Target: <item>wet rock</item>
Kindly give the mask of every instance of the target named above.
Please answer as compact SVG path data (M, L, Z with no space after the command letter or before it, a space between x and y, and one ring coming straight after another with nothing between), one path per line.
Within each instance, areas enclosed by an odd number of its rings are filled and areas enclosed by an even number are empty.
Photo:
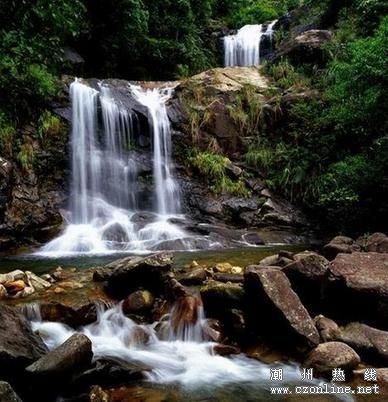
M294 261L284 267L283 271L287 276L291 283L293 288L299 296L304 304L312 311L316 313L320 311L329 270L329 261L324 257L314 252L309 252L305 252L294 255Z
M244 271L243 270L242 268L237 266L233 266L229 263L225 262L227 263L219 263L215 265L214 270L215 272L225 274L240 274Z
M360 321L363 320L370 323L374 323L383 329L387 329L388 315L388 253L374 253L372 252L366 253L355 252L351 254L338 254L336 258L330 263L329 272L329 282L325 294L325 303L329 311L331 316L340 318L344 317L348 320Z
M22 402L22 401L15 392L12 388L10 384L6 382L0 381L0 401L3 402Z
M243 307L244 297L244 289L238 284L226 283L226 284L213 281L209 281L208 284L200 289L201 297L202 298L205 310L207 316L222 319L228 310L235 308L240 309Z
M262 238L256 233L247 233L243 235L243 240L248 243L252 245L263 245L265 244Z
M26 271L25 274L28 285L37 291L43 291L51 287L51 283L41 278L29 271Z
M283 57L287 57L292 63L297 64L312 63L322 65L327 61L327 57L323 46L332 41L332 32L325 30L309 30L299 35L284 42L281 45L272 60L279 60Z
M203 327L203 332L206 338L214 342L220 342L222 337L222 330L220 321L215 319L207 319L206 322Z
M339 253L350 253L361 250L360 246L355 242L352 238L344 236L335 236L329 243L323 247L322 253L330 260L334 259Z
M23 280L25 276L24 272L20 270L16 270L5 274L0 274L0 284L3 284L7 282L11 282L19 280Z
M86 387L97 384L99 385L106 386L119 385L133 381L140 381L146 379L143 372L149 368L120 360L108 359L101 359L96 361L92 368L75 377L72 381L72 385L76 387L86 388Z
M244 279L243 275L239 274L219 273L217 273L213 275L213 279L216 281L226 283L243 283Z
M376 368L376 375L377 381L373 381L373 382L365 380L365 375L366 369L355 370L353 371L354 381L359 385L369 386L376 384L379 388L379 396L376 396L376 401L381 400L388 392L388 368Z
M260 266L273 266L284 267L292 262L294 260L287 257L282 256L279 254L274 254L276 255L269 256L262 259L259 263Z
M155 299L151 292L144 290L139 290L132 293L124 300L122 307L125 314L144 312L152 309L153 304Z
M23 369L28 365L40 358L48 351L40 337L32 332L30 325L27 321L16 309L0 304L0 334L0 374L10 375L9 374Z
M269 268L255 269L251 268L247 268L244 275L244 286L246 291L247 303L247 325L257 331L261 332L273 340L278 341L285 345L285 343L298 346L302 348L310 348L316 346L319 342L319 335L312 319L296 293L294 292L288 279L284 273L277 269Z
M74 328L92 323L97 319L96 304L87 298L79 301L75 300L71 303L59 302L42 303L40 308L42 319L48 321L60 322L68 325ZM57 287L54 291L56 293L65 293L64 289ZM56 291L60 288L61 292Z
M374 233L367 238L365 246L366 251L369 252L388 253L388 236L382 233Z
M324 374L331 374L332 370L336 368L340 368L346 371L354 370L360 362L360 358L356 352L350 347L344 343L338 342L327 342L319 345L310 352L304 363L304 366L313 368L317 373Z
M340 341L354 348L360 355L366 359L371 359L383 363L388 363L388 332L380 330L358 322L354 322L340 328L339 330L331 332L328 337L333 341Z
M8 297L8 293L6 288L1 284L0 285L0 300L4 298Z
M122 298L141 287L145 286L153 293L158 294L164 290L166 276L171 271L172 263L172 254L161 253L146 257L128 257L111 263L106 266L104 271L103 278L107 283L107 289L109 293L118 298Z
M27 372L35 376L39 376L46 379L53 378L61 380L65 377L81 371L90 366L93 357L92 344L89 338L82 334L74 334L61 345L44 356L31 365L26 368Z
M228 356L241 353L240 349L237 347L229 345L221 344L217 344L213 346L213 353L221 356Z
M323 316L324 315L320 315L316 317L315 316L314 321L321 338L323 342L327 342L332 341L339 340L340 330L339 326L332 320Z
M201 285L206 281L207 277L206 271L202 268L197 268L187 273L182 277L180 278L180 282L184 285L188 286L192 286Z

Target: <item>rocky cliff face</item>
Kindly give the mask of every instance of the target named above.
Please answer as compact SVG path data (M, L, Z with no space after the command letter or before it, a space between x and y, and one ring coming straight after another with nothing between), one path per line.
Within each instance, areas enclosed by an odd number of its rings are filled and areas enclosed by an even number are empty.
M205 72L179 83L141 83L150 86L168 85L176 87L168 106L168 113L173 126L174 158L181 187L184 211L190 220L189 226L198 221L213 226L203 234L214 231L228 232L227 238L233 237L230 228L264 230L268 234L256 236L254 242L307 242L311 237L310 225L301 211L275 195L265 188L263 174L248 167L243 158L250 144L257 139L250 135L249 124L257 125L259 121L247 121L240 114L248 107L256 118L268 117L274 125L276 113L272 97L273 90L259 68L244 68L218 68ZM1 158L0 169L0 241L1 251L13 247L43 243L55 236L62 227L69 191L69 159L68 136L71 114L70 105L66 102L54 106L54 111L62 117L65 126L62 135L43 141L35 141L37 128L27 127L21 135L31 141L34 151L34 162L29 168L23 168L16 158ZM136 116L138 128L135 134L133 155L138 169L139 185L143 209L152 206L152 161L150 132L147 121L147 111L131 94L128 81L119 80L106 80L102 82L111 88L113 96ZM208 179L187 162L193 149L214 151L225 156L227 163L225 174L232 182L240 184L245 191L241 194L211 191ZM98 85L98 80L86 80L92 88ZM293 101L288 93L282 99L285 103ZM255 102L247 105L253 93ZM64 81L66 89L70 80L67 76Z

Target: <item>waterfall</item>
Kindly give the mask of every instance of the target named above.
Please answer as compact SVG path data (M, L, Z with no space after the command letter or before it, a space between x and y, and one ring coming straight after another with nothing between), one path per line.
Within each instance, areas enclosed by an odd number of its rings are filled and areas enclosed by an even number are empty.
M131 87L134 96L147 108L149 116L149 125L152 131L153 153L154 192L155 204L151 221L139 226L135 218L136 213L143 211L137 196L138 188L137 166L130 150L133 139L134 126L136 115L132 110L127 110L120 102L115 100L110 87L100 83L99 90L93 89L81 81L77 80L70 85L70 93L72 105L72 120L71 143L72 165L70 208L68 215L68 223L63 234L45 245L38 254L52 257L78 253L101 254L116 252L144 252L158 248L160 242L181 239L187 236L185 232L169 221L180 209L178 186L174 179L171 158L171 132L165 103L171 95L171 90L159 90L145 91L137 87Z
M226 67L241 66L252 66L261 64L261 48L263 37L268 37L272 46L274 27L277 22L277 19L266 26L262 24L258 25L246 25L239 30L236 35L228 35L223 38L224 46L224 63Z
M140 87L133 86L132 89L134 94L140 103L147 107L150 118L150 121L153 133L153 168L155 184L156 202L156 209L158 213L164 215L169 214L178 213L180 209L179 193L178 188L173 175L171 157L171 130L166 108L166 102L171 96L172 90L168 88L164 89L152 89L144 90Z
M129 363L130 367L139 367L144 370L143 374L148 381L156 384L178 386L182 388L185 392L209 389L210 393L205 399L214 399L212 392L228 386L236 385L240 394L242 385L250 392L254 392L248 400L265 400L257 397L257 392L262 392L271 386L270 377L270 369L280 366L283 370L285 384L322 384L319 380L301 381L300 376L300 367L294 364L266 364L247 357L242 354L226 357L215 354L214 349L216 343L206 341L198 331L198 325L204 320L203 311L200 307L200 313L190 325L186 322L177 326L181 328L186 327L186 335L180 332L168 331L165 337L158 329L159 323L140 325L124 315L121 303L107 309L103 306L98 306L96 322L78 329L79 333L85 334L92 342L94 360L101 359ZM50 350L59 346L77 331L61 323L44 321L37 315L31 321L32 329L41 336ZM176 305L170 313L171 318L176 312ZM171 319L166 321L168 326L172 324Z

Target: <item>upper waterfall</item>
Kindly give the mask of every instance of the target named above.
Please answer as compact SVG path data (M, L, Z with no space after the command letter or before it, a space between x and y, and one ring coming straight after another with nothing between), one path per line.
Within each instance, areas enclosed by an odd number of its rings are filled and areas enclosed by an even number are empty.
M228 35L223 38L224 46L224 62L225 66L252 66L261 64L262 60L262 46L263 37L267 37L269 39L272 47L274 27L278 20L275 20L267 25L260 24L258 25L246 25L239 30L235 35Z

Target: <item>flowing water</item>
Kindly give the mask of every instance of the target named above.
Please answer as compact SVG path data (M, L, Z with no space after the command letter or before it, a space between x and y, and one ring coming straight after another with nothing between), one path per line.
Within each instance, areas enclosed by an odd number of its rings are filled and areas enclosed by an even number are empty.
M151 222L141 226L136 221L136 215L143 210L137 198L137 167L130 150L136 115L114 100L110 88L102 85L98 91L77 80L70 87L72 107L72 132L71 136L72 174L70 210L67 217L67 226L63 234L43 247L39 254L52 257L79 254L104 254L122 252L145 252L156 248L160 242L186 238L187 234L180 228L171 222L171 218L180 218L179 190L174 178L171 160L171 132L165 104L171 95L171 89L144 90L139 87L132 87L133 94L147 108L153 141L154 205ZM101 110L102 125L99 125L99 106Z
M235 35L228 35L223 38L224 44L224 63L226 67L241 66L252 66L261 64L262 59L261 54L261 46L264 37L268 37L272 46L274 27L277 22L277 19L266 26L262 24L256 25L246 25L239 30Z
M269 388L277 384L270 381L270 368L283 368L284 382L280 385L323 384L319 380L301 381L299 365L293 364L265 364L242 354L226 357L215 354L215 343L208 340L206 329L207 321L204 316L202 305L198 300L194 319L186 320L178 301L169 314L162 318L160 323L149 325L138 325L123 314L121 304L108 308L100 306L98 310L98 318L96 322L77 330L90 338L93 346L94 360L105 359L120 361L142 368L147 383L177 387L186 397L180 400L203 400L209 398L214 398L215 392L224 392L228 389L236 393L237 399L230 398L225 400L272 400L277 398L270 395ZM26 315L31 320L33 329L40 334L50 349L57 347L77 331L60 323L42 321L37 305L26 309ZM324 400L340 400L334 396ZM246 395L241 399L241 391Z

